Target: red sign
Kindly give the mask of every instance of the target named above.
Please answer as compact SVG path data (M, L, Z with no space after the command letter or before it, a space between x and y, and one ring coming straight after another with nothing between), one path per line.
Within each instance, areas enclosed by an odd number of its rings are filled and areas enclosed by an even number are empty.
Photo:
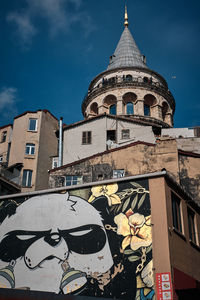
M166 272L168 273L156 273L156 282L157 296L157 300L173 300L172 288L171 277L170 272Z

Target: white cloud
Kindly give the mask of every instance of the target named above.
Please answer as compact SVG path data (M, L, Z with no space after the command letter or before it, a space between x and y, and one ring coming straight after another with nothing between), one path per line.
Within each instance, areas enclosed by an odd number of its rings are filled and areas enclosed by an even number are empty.
M16 12L11 12L7 17L7 21L12 22L16 24L16 30L21 40L25 45L30 44L35 34L39 31L36 27L36 17L46 21L48 24L48 34L52 37L61 32L67 33L69 30L73 23L78 23L82 26L84 35L86 38L91 31L92 19L85 11L81 9L82 4L82 0L26 0L26 6L23 10L19 10Z
M4 116L9 116L11 113L12 115L17 113L16 104L17 99L16 97L17 89L12 87L5 87L0 90L0 113Z
M36 33L36 29L32 23L31 22L29 15L25 14L22 14L16 13L15 12L10 14L7 17L7 21L12 22L16 24L16 30L19 34L22 42L23 42L23 44L28 46L30 43L33 37Z

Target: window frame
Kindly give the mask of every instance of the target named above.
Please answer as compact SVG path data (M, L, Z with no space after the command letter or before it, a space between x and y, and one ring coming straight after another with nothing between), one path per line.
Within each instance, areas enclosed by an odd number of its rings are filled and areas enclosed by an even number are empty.
M7 131L3 131L2 134L1 139L1 143L2 143L6 142L7 136Z
M144 104L144 116L151 116L151 114L150 105L146 104ZM148 109L148 114L147 112Z
M32 187L32 179L33 171L29 169L25 169L23 170L22 181L22 187Z
M127 102L126 105L126 114L129 115L133 115L134 113L134 106L133 102Z
M58 167L58 157L53 157L52 160L52 169L54 169Z
M196 219L196 215L194 211L189 207L187 207L188 224L189 240L193 243L197 245L198 243L198 239L196 235L197 234Z
M92 131L83 131L82 134L82 145L88 145L92 144Z
M114 104L110 105L109 110L109 114L113 115L117 115L117 106L114 102Z
M33 143L26 143L25 154L26 155L31 156L35 155L35 149L36 151L35 147L35 144ZM33 148L34 150L32 154L32 152Z
M171 192L171 196L172 212L173 228L182 234L184 234L183 229L182 212L181 198L176 194L172 191Z
M121 139L125 140L126 139L130 139L130 129L122 129L121 132Z
M83 183L83 176L81 175L66 175L65 178L65 186L68 186L79 185ZM70 184L67 184L68 183Z
M28 127L28 131L37 132L38 123L38 119L36 118L29 118ZM34 129L29 128L31 127L31 121L35 121L35 125Z
M125 170L123 169L114 169L113 172L113 178L121 178L125 177Z

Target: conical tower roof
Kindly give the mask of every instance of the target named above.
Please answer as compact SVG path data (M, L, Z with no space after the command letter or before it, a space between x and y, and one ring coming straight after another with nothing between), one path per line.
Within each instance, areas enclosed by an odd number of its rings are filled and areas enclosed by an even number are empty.
M109 65L108 66L107 70L111 70L116 68L125 67L134 67L147 68L147 67L144 61L144 57L140 52L140 51L135 42L131 33L128 28L128 20L127 9L125 12L125 28L121 36L120 40L114 53L115 54L111 56Z

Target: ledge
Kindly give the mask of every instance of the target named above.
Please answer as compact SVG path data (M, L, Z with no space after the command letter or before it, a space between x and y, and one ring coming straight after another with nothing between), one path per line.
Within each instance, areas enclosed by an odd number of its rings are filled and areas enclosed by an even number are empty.
M174 232L185 241L186 241L186 238L184 234L179 231L179 230L174 227L173 228L173 232Z
M200 246L195 243L191 240L189 240L191 246L195 248L196 250L200 251Z

